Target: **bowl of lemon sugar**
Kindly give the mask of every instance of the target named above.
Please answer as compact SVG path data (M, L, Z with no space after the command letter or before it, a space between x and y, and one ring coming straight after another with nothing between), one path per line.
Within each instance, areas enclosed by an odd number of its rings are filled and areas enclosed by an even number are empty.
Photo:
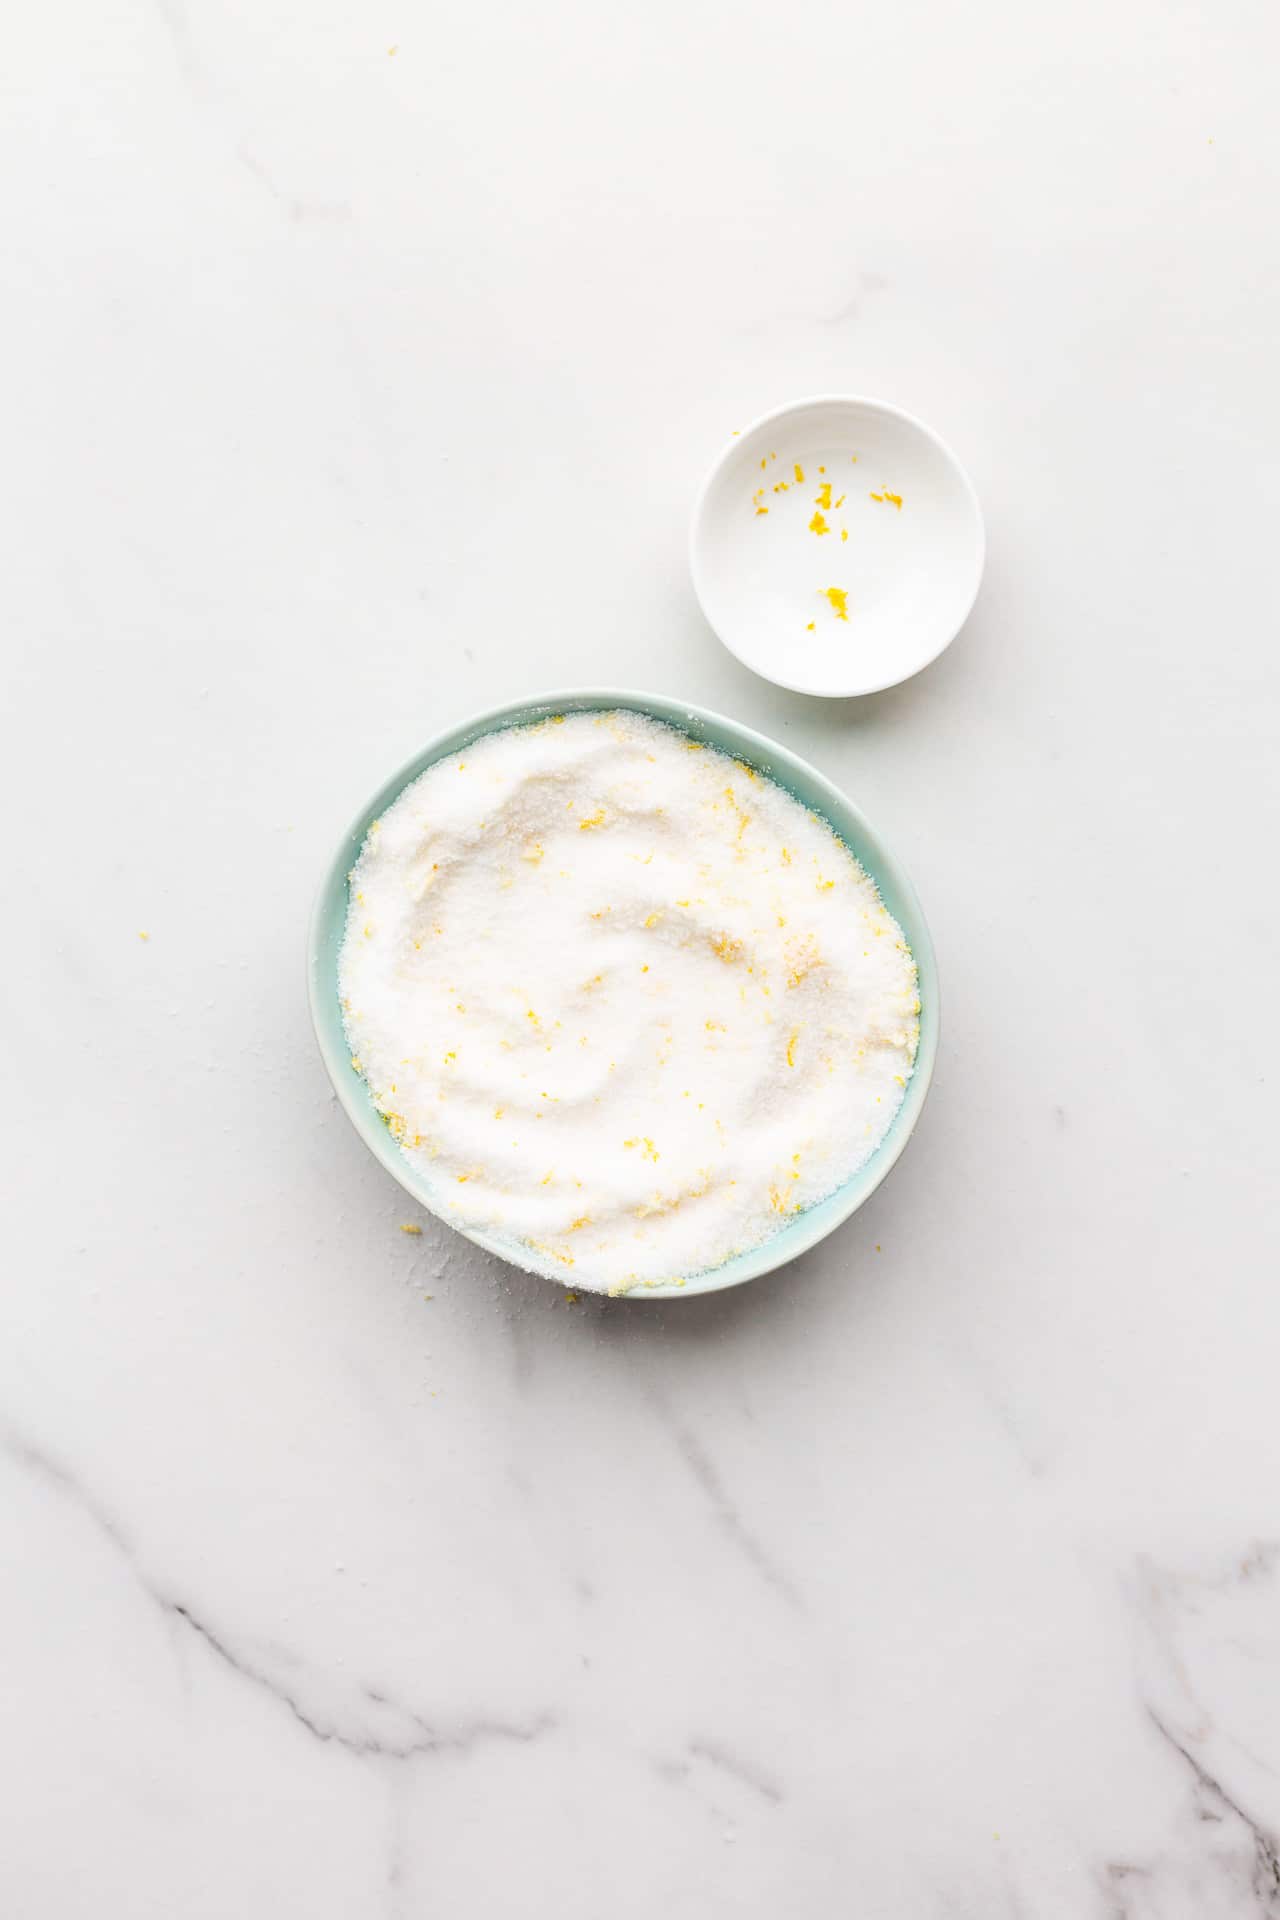
M371 1152L421 1206L495 1255L575 1289L644 1299L677 1298L739 1284L795 1259L848 1218L880 1184L902 1152L928 1093L938 1038L938 988L932 943L916 894L896 857L855 806L818 771L781 746L722 716L660 696L590 688L525 700L485 712L437 737L384 784L346 833L323 881L310 928L309 1004L322 1056L342 1106Z

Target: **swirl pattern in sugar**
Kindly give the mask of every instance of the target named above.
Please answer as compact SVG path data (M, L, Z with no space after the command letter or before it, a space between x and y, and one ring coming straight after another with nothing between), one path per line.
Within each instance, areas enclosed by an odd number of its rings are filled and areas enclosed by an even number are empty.
M338 978L353 1061L401 1149L418 1167L443 1217L502 1236L520 1258L588 1288L613 1291L715 1268L842 1184L876 1150L901 1102L916 1052L919 1006L915 961L870 878L829 826L764 775L649 718L624 710L570 715L490 734L433 766L407 787L370 831L353 870Z

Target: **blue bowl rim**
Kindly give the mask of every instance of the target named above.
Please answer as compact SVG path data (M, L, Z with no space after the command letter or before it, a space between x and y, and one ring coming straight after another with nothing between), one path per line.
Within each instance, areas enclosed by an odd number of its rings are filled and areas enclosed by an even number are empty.
M858 806L815 767L788 748L727 715L670 696L629 689L579 687L528 696L474 714L435 735L382 784L345 832L319 886L309 924L307 954L308 1005L320 1054L338 1100L366 1146L407 1193L432 1216L513 1266L574 1288L601 1293L506 1240L446 1218L372 1106L365 1080L351 1066L337 995L336 966L325 963L331 921L338 925L334 962L345 930L349 872L373 822L427 768L485 735L537 722L553 714L618 709L638 712L725 751L724 734L733 740L733 754L809 805L814 803L793 784L815 788L823 801L816 809L873 878L906 936L917 964L920 986L920 1031L914 1071L888 1133L869 1159L840 1188L795 1217L766 1240L710 1270L658 1283L643 1283L610 1297L646 1300L680 1299L741 1284L784 1266L811 1249L858 1210L883 1181L902 1154L918 1120L933 1077L940 1029L936 953L917 893L904 868ZM337 1044L325 1023L336 1015Z

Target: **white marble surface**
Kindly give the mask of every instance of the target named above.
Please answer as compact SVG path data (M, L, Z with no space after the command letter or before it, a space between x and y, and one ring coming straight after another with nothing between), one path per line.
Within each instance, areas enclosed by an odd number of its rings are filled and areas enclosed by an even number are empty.
M17 1920L394 1917L727 1920L1224 1920L1280 1913L1280 1304L1274 1248L1277 368L1275 12L1263 4L905 4L414 7L349 0L70 0L8 21L2 125L8 1060L0 1635L0 1906ZM354 806L434 729L502 696L603 678L681 693L779 735L844 783L903 853L933 921L945 986L943 1057L917 1141L873 1203L816 1255L731 1297L573 1306L411 1215L329 1097L303 1007L303 924L321 867ZM892 694L829 707L774 692L734 666L696 614L683 549L695 483L731 427L795 393L839 388L883 394L931 419L968 461L989 514L989 576L972 624L940 664Z

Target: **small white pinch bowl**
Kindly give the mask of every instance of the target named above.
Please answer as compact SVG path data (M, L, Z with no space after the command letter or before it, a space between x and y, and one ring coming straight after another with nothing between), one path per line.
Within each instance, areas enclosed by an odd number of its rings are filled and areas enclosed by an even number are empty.
M689 549L694 588L705 615L725 647L752 671L788 690L829 697L871 693L906 680L937 658L963 626L977 596L986 545L981 511L972 483L947 445L918 419L895 407L870 399L833 396L804 400L766 415L734 437L710 472L695 506Z

